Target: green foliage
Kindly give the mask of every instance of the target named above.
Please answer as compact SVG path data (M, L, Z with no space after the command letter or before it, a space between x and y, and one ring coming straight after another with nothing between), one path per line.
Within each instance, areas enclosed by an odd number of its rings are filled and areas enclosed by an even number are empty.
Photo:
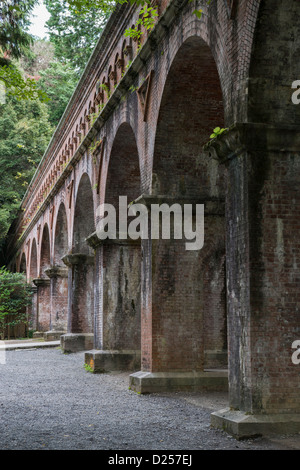
M93 368L88 364L86 363L85 362L84 367L87 372L89 372L93 373L94 372Z
M55 61L54 48L53 44L49 40L45 39L35 39L30 49L26 55L21 57L20 61L21 67L25 70L27 74L38 77L41 71L45 71L50 66L51 62Z
M125 37L130 37L139 40L143 33L140 28L142 25L147 31L153 28L155 24L155 20L158 16L158 11L156 7L149 6L150 2L146 1L147 2L143 5L139 15L139 18L135 24L134 28L128 28L125 32Z
M76 14L75 9L69 9L69 2L66 0L43 0L51 16L46 24L50 32L50 42L52 42L55 48L55 55L58 60L65 64L69 62L71 66L76 69L78 76L82 73L107 20L109 13L94 6L94 2L89 2L89 8L87 8L84 15L80 15Z
M117 4L122 4L126 3L135 4L142 7L140 12L140 16L134 27L126 29L125 36L139 40L143 33L140 29L141 25L147 30L152 29L155 23L155 19L158 15L157 7L151 7L151 0L117 0L114 2L107 0L66 0L69 10L72 14L81 18L87 18L91 10L94 9L102 12L106 19L112 12Z
M83 16L89 13L90 9L100 10L102 12L107 15L112 12L116 3L124 3L124 0L120 0L117 2L109 0L67 0L67 6L69 10L72 14L75 14Z
M38 0L1 0L0 5L0 48L4 56L8 58L20 58L28 49L32 42L32 38L30 34L28 34L26 30L30 23L30 15L34 7Z
M4 333L6 325L14 326L20 323L26 322L26 306L30 304L31 300L31 294L30 289L26 281L24 274L18 273L12 273L3 267L0 270L0 334L2 339L4 339Z
M8 97L6 103L0 106L0 165L1 169L0 190L0 247L1 247L9 227L15 217L22 198L26 190L27 185L32 177L36 167L40 160L48 144L52 134L53 129L49 122L47 105L38 100L34 101L19 101L14 97Z
M48 106L50 123L54 126L57 125L69 101L77 83L78 79L76 72L69 64L63 64L57 61L52 61L46 70L40 72L40 79L38 84L42 91L47 94L49 101Z
M14 65L11 64L0 67L0 81L4 81L7 96L14 96L18 100L40 100L45 102L49 100L45 92L39 89L35 80L29 77L25 78L20 70Z
M217 127L213 130L213 134L211 134L210 139L213 139L219 136L225 131L227 130L227 128L223 128Z
M0 4L0 83L5 86L1 94L2 95L6 92L7 96L14 96L19 100L27 99L28 100L34 100L38 99L44 101L48 100L45 93L38 89L36 82L32 77L25 77L18 68L12 62L13 59L19 59L22 55L26 55L33 40L32 36L27 33L26 30L30 23L29 19L33 8L38 0L28 0L24 1L18 0L3 0ZM4 100L3 96L1 96L1 104Z
M142 25L148 30L153 28L155 23L155 19L158 15L157 7L151 7L151 0L117 0L114 2L110 0L67 0L66 2L71 13L83 17L89 14L91 8L97 9L107 16L112 12L116 4L130 3L131 5L135 4L142 7L140 14L140 17L134 27L135 28L128 28L125 32L125 36L139 40L143 33L138 26ZM202 18L203 11L202 7L193 11L199 20ZM201 0L203 5L209 6L213 0ZM190 0L188 1L192 2L195 0Z

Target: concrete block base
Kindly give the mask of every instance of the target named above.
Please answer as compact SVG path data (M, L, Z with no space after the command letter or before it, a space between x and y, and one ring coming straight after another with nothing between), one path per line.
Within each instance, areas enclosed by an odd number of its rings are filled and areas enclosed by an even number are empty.
M71 353L88 350L92 349L94 344L94 333L69 333L63 335L60 337L61 347L62 351L66 353Z
M276 414L268 415L248 414L241 411L237 411L227 408L211 414L211 426L215 428L221 429L238 439L243 439L258 436L266 436L276 434L292 434L300 432L300 414Z
M64 331L57 331L52 330L45 332L43 335L45 341L56 341L61 339L59 338L67 332Z
M89 365L95 373L103 373L113 371L134 371L140 369L141 360L141 356L140 351L132 350L93 350L85 353L85 363Z
M130 389L139 393L171 392L172 391L228 391L228 374L227 370L217 370L215 371L191 372L144 372L140 371L130 375L129 381Z

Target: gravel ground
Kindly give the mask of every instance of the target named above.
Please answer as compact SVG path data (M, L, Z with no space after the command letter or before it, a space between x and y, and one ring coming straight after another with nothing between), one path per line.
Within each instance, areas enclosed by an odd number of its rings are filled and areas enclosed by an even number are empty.
M84 353L65 355L58 349L28 350L6 351L6 364L0 364L0 450L39 450L43 449L60 450L191 450L199 449L212 450L226 449L231 450L300 449L300 436L280 437L272 440L261 438L239 441L218 430L210 429L210 413L227 406L227 395L222 393L207 394L197 393L183 393L140 395L128 389L128 373L102 374L91 374L84 369Z

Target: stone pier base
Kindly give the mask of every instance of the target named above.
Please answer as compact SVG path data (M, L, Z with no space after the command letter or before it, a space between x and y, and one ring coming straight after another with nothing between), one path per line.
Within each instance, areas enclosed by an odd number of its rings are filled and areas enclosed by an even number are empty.
M270 415L262 414L249 414L241 411L237 411L227 408L211 414L211 426L215 428L221 429L238 439L243 439L258 436L266 436L274 434L291 434L300 432L300 414L274 414Z
M45 341L55 341L60 340L61 336L67 333L64 331L60 331L50 330L46 332L43 335Z
M85 353L85 363L89 365L95 373L103 373L113 371L134 371L140 369L141 360L141 356L140 351L136 350L92 350Z
M139 393L150 393L176 391L228 391L228 374L227 370L217 370L215 371L191 372L143 372L141 371L131 374L129 380L130 389Z
M71 353L88 350L92 349L94 344L94 333L69 333L61 336L60 338L62 351L67 353Z

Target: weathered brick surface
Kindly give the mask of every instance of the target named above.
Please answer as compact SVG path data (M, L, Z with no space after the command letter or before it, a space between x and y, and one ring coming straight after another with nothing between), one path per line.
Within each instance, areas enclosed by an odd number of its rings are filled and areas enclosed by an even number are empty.
M104 258L103 269L104 273L103 284L103 312L102 312L103 324L102 349L107 350L140 350L140 295L140 265L141 261L140 256L140 246L121 245L112 245L104 246Z

